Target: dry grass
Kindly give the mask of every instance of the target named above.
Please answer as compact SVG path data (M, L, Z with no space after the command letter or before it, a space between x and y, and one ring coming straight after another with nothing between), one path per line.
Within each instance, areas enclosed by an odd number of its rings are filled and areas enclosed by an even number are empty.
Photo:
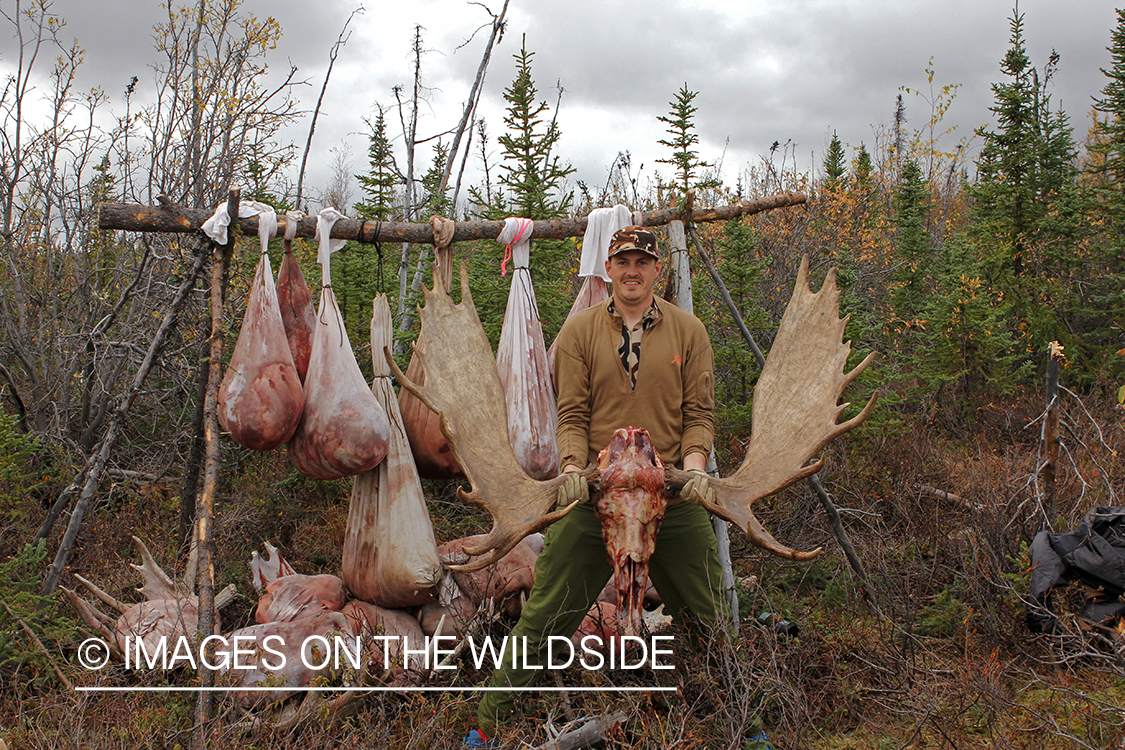
M969 435L949 435L924 425L892 435L865 434L834 447L823 479L835 496L869 577L874 607L867 607L811 493L800 487L761 504L759 518L779 539L805 548L825 543L830 552L810 565L796 565L768 557L733 533L736 574L750 582L742 593L743 625L736 643L677 653L677 671L616 674L563 673L565 685L620 684L676 686L678 693L540 695L525 700L509 739L538 745L572 713L580 715L627 709L631 719L607 738L606 748L740 748L762 727L779 748L1125 748L1125 643L1119 635L1083 633L1071 617L1082 605L1077 595L1058 597L1066 633L1056 638L1032 637L1022 619L1029 572L1025 544L1046 519L1033 483L1037 428L1022 429L1037 416L1010 405ZM0 674L0 736L13 748L169 748L189 746L193 698L187 694L95 695L65 692L49 671L30 669ZM266 539L279 543L299 571L337 571L347 502L347 484L318 485L291 477L282 459L250 458L225 482L219 538L220 579L247 592L248 553ZM465 694L382 694L365 698L346 719L317 718L291 730L251 725L228 706L219 706L213 748L456 747L473 724L476 696ZM123 599L134 599L129 535L138 531L162 562L174 552L175 505L159 495L120 487L91 516L72 567ZM1057 530L1070 529L1093 505L1115 503L1123 472L1112 451L1123 447L1121 417L1107 410L1092 421L1071 401L1065 406L1071 462L1064 469L1052 522ZM159 684L157 676L138 677L113 668L92 675L73 664L73 644L51 643L58 661L75 684ZM434 502L442 539L480 528L482 519L459 513L445 495ZM753 622L762 609L779 612L801 625L800 637L787 639ZM5 519L0 557L11 555L22 534ZM227 613L225 628L238 627L252 616L248 599ZM477 684L487 676L464 664L454 678L462 685ZM963 502L941 501L917 488L923 484L957 493ZM32 529L41 511L29 499L21 525ZM190 675L173 674L168 684L191 685Z

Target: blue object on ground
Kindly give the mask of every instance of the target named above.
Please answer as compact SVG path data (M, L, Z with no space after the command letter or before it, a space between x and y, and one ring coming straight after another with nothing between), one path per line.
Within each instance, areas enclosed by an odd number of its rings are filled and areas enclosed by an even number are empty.
M478 748L490 750L498 750L500 746L499 740L495 737L487 739L481 734L479 730L474 729L463 739L463 748Z
M764 732L759 731L756 735L749 737L746 747L755 750L774 750L773 746Z

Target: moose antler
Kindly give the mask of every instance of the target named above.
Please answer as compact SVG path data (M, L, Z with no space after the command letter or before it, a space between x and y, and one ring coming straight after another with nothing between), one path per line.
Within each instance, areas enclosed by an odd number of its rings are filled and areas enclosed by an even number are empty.
M822 549L801 553L777 542L761 525L750 509L754 502L820 470L823 459L810 463L830 441L863 422L872 412L878 394L873 394L862 412L846 422L837 423L838 416L849 404L838 404L841 392L874 360L874 351L849 373L844 371L851 343L841 341L848 317L839 318L835 268L829 271L819 292L813 294L808 283L808 255L802 259L794 290L754 392L751 437L743 463L732 476L709 482L716 495L715 503L704 503L709 511L741 527L753 543L780 556L802 561L816 557ZM679 472L669 472L673 481Z
M752 504L819 470L823 461L811 462L828 442L865 421L877 401L874 394L860 414L841 424L836 419L849 404L838 404L840 392L870 364L874 352L850 372L843 371L851 346L841 339L848 318L839 318L835 270L829 272L820 291L814 294L808 286L808 256L802 260L794 292L755 390L752 434L744 462L731 477L711 480L716 498L706 509L742 528L751 542L782 557L803 561L819 555L821 548L805 553L785 546L771 536L752 513ZM504 404L494 357L469 293L465 266L461 267L462 303L454 304L436 274L434 290L423 289L425 306L419 309L426 385L420 387L406 378L385 348L384 353L398 381L440 416L441 429L471 484L471 492L457 491L462 500L486 508L494 518L493 531L476 547L465 552L483 556L458 570L476 570L501 558L524 536L544 528L566 514L572 506L552 511L561 477L542 482L531 479L518 464L508 441ZM666 471L666 493L676 493L691 474L671 468ZM583 471L597 492L601 489L598 470L594 466Z
M463 548L470 555L483 555L469 564L450 568L469 572L495 563L524 537L542 529L565 515L570 507L552 511L562 477L540 482L530 478L518 463L509 442L505 405L494 356L470 296L466 266L460 268L462 302L454 305L438 273L433 290L423 287L424 306L419 308L421 331L414 355L420 357L426 380L422 387L409 380L397 366L386 347L383 352L398 381L440 417L441 429L472 487L468 494L460 487L457 494L465 502L486 508L493 517L493 529L478 546Z

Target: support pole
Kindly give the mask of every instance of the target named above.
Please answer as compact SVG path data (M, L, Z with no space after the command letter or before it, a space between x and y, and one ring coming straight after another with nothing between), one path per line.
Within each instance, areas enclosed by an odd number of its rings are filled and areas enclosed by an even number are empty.
M865 570L843 525L837 507L821 483L818 474L813 474L807 480L816 494L829 519L830 525L838 541L853 572L859 581L865 600L873 603L873 592L869 584ZM716 267L703 246L693 226L687 227L694 245L744 338L754 354L760 368L764 368L766 359L747 328L739 310L733 301Z
M687 247L684 224L681 220L675 220L668 223L672 268L670 273L675 282L675 297L677 306L686 311L694 314L690 262ZM723 519L712 515L712 523L716 538L718 555L722 570L722 582L723 594L728 603L731 613L731 624L734 633L738 633L739 623L738 593L735 584L730 549L729 523ZM707 473L711 476L718 476L714 447L712 446L706 466Z
M196 514L196 539L198 558L196 578L199 601L198 608L199 641L213 633L215 618L215 579L213 525L220 459L220 438L217 417L217 395L221 380L224 340L223 316L225 281L234 248L236 234L232 221L226 246L213 245L212 254L211 283L211 335L209 369L204 409L205 429L205 458L202 491ZM213 647L209 644L208 652L200 666L200 685L202 689L198 695L193 736L195 750L205 750L209 743L212 708L212 694L206 689L214 686L214 671L204 666L213 661ZM228 212L231 217L238 217L240 193L236 188L229 193Z
M1059 418L1058 401L1059 379L1059 361L1062 356L1062 347L1054 341L1049 344L1049 353L1046 376L1046 412L1042 434L1042 441L1044 460L1041 468L1042 486L1042 505L1044 516L1044 528L1051 529L1055 515L1056 495L1056 472L1058 463L1059 441Z

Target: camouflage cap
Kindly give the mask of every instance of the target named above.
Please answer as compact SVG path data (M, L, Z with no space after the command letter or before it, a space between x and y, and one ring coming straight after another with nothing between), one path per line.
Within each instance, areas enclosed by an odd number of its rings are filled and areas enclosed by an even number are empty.
M608 257L612 258L616 254L630 250L639 250L659 259L656 237L654 233L643 227L635 225L625 227L614 233L609 246Z

